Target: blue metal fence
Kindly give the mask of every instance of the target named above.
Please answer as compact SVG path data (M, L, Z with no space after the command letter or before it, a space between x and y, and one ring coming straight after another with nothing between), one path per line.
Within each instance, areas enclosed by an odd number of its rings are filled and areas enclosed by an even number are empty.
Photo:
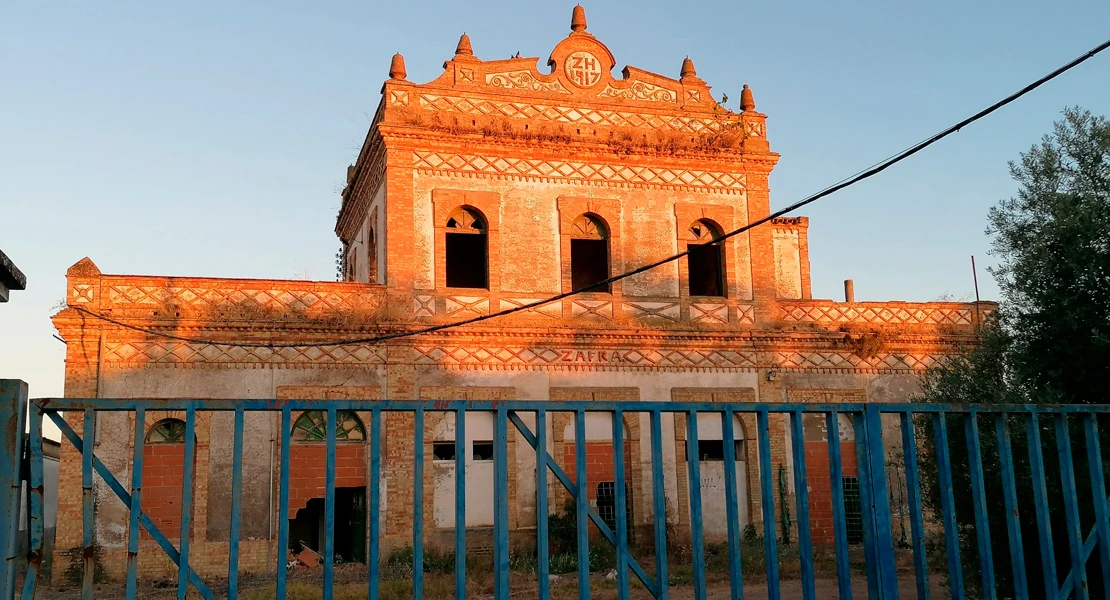
M370 414L367 597L378 599L381 574L382 415L401 413L413 415L413 440L423 440L427 413L450 413L455 417L455 597L466 597L466 501L466 466L464 448L467 415L482 412L494 414L494 596L510 598L509 494L508 434L514 429L536 454L537 574L535 595L549 598L548 472L552 474L574 501L578 556L578 596L590 598L589 556L591 523L616 552L618 598L627 599L633 586L640 585L654 598L667 599L671 585L668 573L663 426L666 415L686 415L686 466L690 520L689 528L694 598L707 598L698 425L698 414L720 415L723 441L733 439L734 416L754 414L757 425L759 489L768 599L780 599L780 531L776 531L776 509L794 512L802 598L817 599L807 473L804 416L815 415L829 432L838 432L841 414L852 418L861 497L867 598L898 599L900 582L921 598L944 597L929 575L946 571L948 591L953 598L967 598L972 572L965 573L950 444L949 420L963 421L967 464L982 597L996 598L996 568L1006 557L994 556L988 516L998 491L986 489L981 422L993 424L999 465L1014 598L1088 598L1087 562L1098 549L1101 590L1110 590L1110 524L1098 416L1110 414L1110 406L967 406L851 404L739 404L668 402L447 401L38 399L30 401L27 436L6 436L0 476L12 482L2 506L18 505L19 474L11 469L25 439L29 446L30 520L31 551L28 557L14 557L15 517L3 512L9 538L4 598L14 598L16 579L23 577L22 598L35 597L43 548L42 463L41 435L44 418L54 423L82 457L84 558L83 598L93 598L94 544L93 474L98 474L130 512L126 582L126 598L137 597L140 525L178 567L178 597L184 599L190 585L205 599L217 596L190 564L190 537L197 414L204 411L234 411L233 471L226 597L238 598L244 414L253 411L280 411L281 425L277 549L289 546L290 435L295 414L311 409L327 412L325 526L322 576L325 599L335 590L336 430L337 411L361 411ZM144 510L142 487L145 412L184 411L186 432L179 543L176 547ZM548 427L553 413L572 414L576 440L586 440L586 414L607 413L613 420L615 528L610 526L587 500L586 443L574 444L574 477L570 477L548 450ZM646 415L650 432L650 466L643 471L651 486L653 564L642 565L630 550L623 416ZM1017 424L1025 426L1045 591L1029 589L1018 502L1010 428ZM135 415L131 484L126 488L91 450L98 413L124 410ZM847 527L840 436L829 434L827 446L835 542L836 592L841 600L854 597ZM1057 576L1047 480L1040 436L1043 423L1053 424L1066 520L1068 563ZM734 445L723 443L730 598L744 597L741 538ZM423 597L425 541L424 446L413 444L412 582L416 599ZM789 423L794 490L792 506L775 505L771 415L784 415ZM909 512L913 569L898 570L891 510ZM940 509L935 518L925 506L919 462L924 451L933 458ZM26 403L26 388L0 382L0 411L20 427L20 402ZM893 506L886 476L892 459L899 459L904 470L905 506ZM934 523L943 540L947 566L929 564L926 523ZM1072 426L1083 432L1088 474L1076 473L1070 437ZM279 550L275 566L277 598L286 597L285 551ZM1089 477L1092 500L1078 498L1075 477ZM1093 508L1095 519L1088 532L1081 527L1080 504ZM83 413L83 429L79 434L63 417L64 413ZM17 560L27 558L21 574L14 571ZM890 445L901 445L901 457L894 456ZM932 439L925 439L920 427L932 429ZM534 431L521 416L534 417Z

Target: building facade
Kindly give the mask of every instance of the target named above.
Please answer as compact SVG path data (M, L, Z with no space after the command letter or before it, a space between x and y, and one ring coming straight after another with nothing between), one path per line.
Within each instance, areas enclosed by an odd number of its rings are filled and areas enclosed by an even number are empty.
M676 79L628 66L614 76L615 58L588 30L583 10L574 8L570 34L555 46L542 70L537 57L479 60L465 34L438 79L422 84L408 81L403 58L395 55L359 159L349 168L337 225L345 282L321 282L106 275L86 258L68 270L68 306L53 318L67 344L66 395L77 397L312 398L394 399L900 402L916 391L924 369L970 342L987 304L830 301L811 298L806 217L781 218L715 244L723 234L770 215L769 176L777 160L751 90L745 85L737 112L718 102L687 57ZM349 560L365 560L365 499L370 443L380 442L383 455L383 534L388 544L405 545L411 538L412 416L387 414L381 440L369 440L364 414L340 415L338 552ZM198 418L192 547L200 572L218 574L227 566L233 416L215 412ZM429 544L454 527L454 456L466 452L468 492L487 498L492 485L493 416L467 418L464 449L455 448L454 418L431 414L427 422L425 483ZM271 414L247 414L241 566L257 571L271 570L285 550L275 548L279 421ZM700 423L707 537L725 535L720 449L726 441L738 447L742 525L760 525L760 507L754 418L738 420L735 441L722 440L719 420ZM324 480L319 414L297 415L290 455L292 539L317 549ZM182 462L180 414L146 414L148 464L164 466L144 481L144 505L164 530L177 531ZM590 415L584 440L576 440L569 416L551 419L548 450L572 474L575 443L587 444L589 501L601 510L612 500L612 424L606 415ZM633 415L624 422L631 517L635 527L650 527L652 516L648 419ZM510 431L509 525L522 541L536 521L534 452ZM664 417L664 464L669 519L680 529L688 523L684 419ZM80 456L66 444L62 451L56 549L81 548ZM813 528L818 543L832 536L824 423L806 421ZM97 486L97 553L108 574L122 574L126 556L127 508ZM105 413L97 423L96 453L124 481L129 481L130 415ZM484 322L376 344L320 345L454 322L517 307L525 310ZM791 477L788 424L771 417L772 464ZM170 572L171 563L145 537L140 567L146 573ZM467 502L466 526L479 530L493 524L492 503ZM607 278L689 249L688 256L617 282ZM552 478L550 509L562 513L566 496ZM851 445L845 444L845 476L853 476ZM547 298L584 287L589 290L551 303Z

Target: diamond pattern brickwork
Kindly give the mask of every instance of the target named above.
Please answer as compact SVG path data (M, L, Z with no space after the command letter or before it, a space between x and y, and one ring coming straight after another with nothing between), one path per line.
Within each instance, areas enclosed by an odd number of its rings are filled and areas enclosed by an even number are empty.
M756 366L755 352L708 349L704 350L682 349L623 349L593 350L546 347L486 347L442 344L432 345L416 344L416 364L438 365L445 367L470 367L484 369L555 368L562 367L578 369L586 368L665 369L750 369Z
M628 111L597 109L584 106L570 106L522 101L515 102L471 97L464 97L422 93L419 97L419 106L427 110L470 115L489 115L573 124L584 124L617 127L646 128L697 134L720 132L724 123L723 119Z
M959 307L951 307L920 305L907 305L892 303L880 303L866 304L860 303L842 304L785 303L781 305L784 321L801 322L834 323L857 323L903 325L973 325L975 321L974 308L966 304Z
M678 169L655 166L621 165L604 163L537 159L520 157L500 157L469 155L429 151L414 151L413 155L414 167L435 172L460 173L479 173L494 176L518 178L522 176L553 180L615 183L636 186L661 186L705 190L737 194L745 191L745 174L691 169Z
M378 310L381 306L384 298L380 290L359 286L326 284L297 289L295 284L273 287L245 285L241 287L227 284L234 281L224 280L221 285L206 285L203 279L189 285L177 286L160 284L114 283L109 280L105 282L106 302L104 306L161 308L168 307L193 313L207 314L220 311L238 310L255 315L259 312L282 314L324 315Z
M314 365L318 368L325 368L330 365L357 366L384 363L383 346L357 345L326 347L264 348L240 347L169 340L107 341L104 346L103 363L110 365L132 365L153 364L183 366L202 364L225 364L286 367L301 365Z

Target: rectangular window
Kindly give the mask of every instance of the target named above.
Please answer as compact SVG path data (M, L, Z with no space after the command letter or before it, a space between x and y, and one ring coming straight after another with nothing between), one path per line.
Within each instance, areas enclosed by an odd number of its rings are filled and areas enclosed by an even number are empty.
M850 477L846 476L842 478L844 491L845 525L846 535L848 543L854 545L863 543L863 518L858 477Z
M456 457L455 442L433 442L433 454L434 460L454 460Z
M483 289L488 289L488 274L487 237L483 234L446 233L446 283L448 287Z
M616 531L616 511L615 482L600 482L596 489L596 499L598 514L602 519L612 530ZM625 504L626 522L632 524L632 506L630 488L626 484Z
M494 452L492 441L475 441L473 444L473 461L492 461Z
M725 296L723 270L723 246L706 244L690 244L687 248L689 252L687 256L689 271L689 293L693 296Z
M722 440L700 440L698 443L698 450L701 457L701 461L723 461L724 457L723 450L724 446ZM745 461L744 440L734 440L734 456L736 461ZM685 442L684 458L688 459L689 453L689 441Z
M572 289L578 290L609 278L608 241L604 239L570 239L571 257L571 269ZM609 284L591 289L590 292L599 292L610 293Z

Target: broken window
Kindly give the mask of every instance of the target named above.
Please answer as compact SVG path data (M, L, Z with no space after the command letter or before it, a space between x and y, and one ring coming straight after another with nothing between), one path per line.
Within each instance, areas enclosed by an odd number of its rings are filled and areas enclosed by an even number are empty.
M434 460L455 460L456 457L455 442L433 442L433 454Z
M707 220L699 220L692 225L689 231L687 249L689 292L690 296L726 296L725 285L725 257L723 244L715 243L721 236L721 229Z
M178 419L171 419L161 420L153 426L148 432L145 441L149 444L177 444L184 443L185 437L186 426L184 422Z
M489 461L493 460L494 449L493 448L493 441L474 441L473 444L472 456L474 461Z
M724 446L722 440L698 440L698 451L701 461L724 461ZM734 440L734 458L738 461L745 461L744 446L744 440ZM689 442L687 440L684 455L688 459Z
M609 255L609 238L608 231L603 221L599 217L584 214L575 219L571 227L570 252L571 281L573 290L580 290L610 278ZM606 284L588 290L594 292L610 292L610 286Z
M327 440L327 411L306 411L295 421L291 435L293 441L321 442ZM356 441L365 441L366 437L363 424L352 411L336 411L336 438L337 442Z
M488 242L487 227L483 218L476 210L460 207L451 212L446 225L446 287L488 289Z

